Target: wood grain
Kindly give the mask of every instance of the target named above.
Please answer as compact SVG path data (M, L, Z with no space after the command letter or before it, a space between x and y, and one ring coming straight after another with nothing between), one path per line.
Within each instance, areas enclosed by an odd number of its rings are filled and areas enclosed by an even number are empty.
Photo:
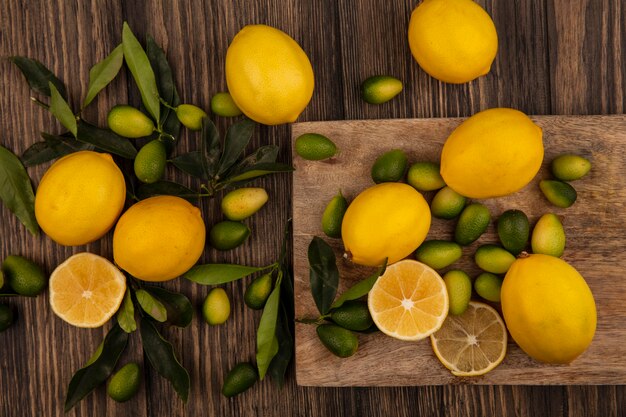
M211 94L227 89L222 66L227 45L244 24L267 23L288 31L303 47L313 63L316 79L315 96L299 120L322 120L467 116L481 109L497 105L514 106L531 114L624 113L625 81L624 51L626 8L620 0L581 0L579 9L567 0L477 1L494 17L501 47L490 75L462 86L445 85L427 76L409 56L403 33L415 0L376 1L220 0L90 0L4 0L0 2L0 58L17 54L39 59L66 82L73 104L87 91L88 69L120 42L121 24L126 19L142 42L148 32L164 47L183 100L208 108ZM236 362L254 359L254 334L260 315L243 307L242 296L247 281L225 286L234 307L230 324L211 329L196 317L188 330L165 330L192 376L192 392L187 406L177 400L170 386L144 366L144 383L137 397L122 405L108 399L102 386L67 416L253 415L336 416L422 415L565 416L619 416L626 408L626 390L623 386L589 387L431 386L427 387L321 388L296 386L292 366L286 386L280 391L266 380L239 397L227 400L218 393L225 371ZM44 296L33 299L2 299L18 310L18 322L0 336L0 417L61 416L66 386L72 374L90 355L108 329L85 330L72 328L55 318ZM20 74L6 60L0 60L0 144L20 153L38 139L39 131L60 132L60 127L47 113L27 100L30 93ZM272 195L267 207L255 217L251 243L227 254L207 250L203 260L234 261L257 265L273 262L279 245L277 232L291 214L291 178L285 174L257 182ZM0 205L0 259L10 254L23 254L42 264L48 272L74 252L88 250L108 256L111 252L110 236L86 247L62 248L45 238L32 238L4 206ZM364 77L384 71L402 78L406 90L392 102L382 106L366 105L358 96L358 86ZM90 105L86 118L103 125L108 108L119 103L139 104L139 94L125 72ZM253 144L280 143L282 161L289 162L291 155L288 126L257 128ZM167 287L184 292L198 307L209 289L177 280ZM580 41L569 44L567 31L584 31L583 39L600 46L602 62L595 61L596 53ZM220 218L217 201L205 201L201 208L209 223ZM136 337L123 361L146 362ZM197 148L196 136L183 133L177 152ZM189 178L170 169L168 178L190 184ZM28 170L36 183L47 166ZM555 82L557 57L563 75ZM577 89L589 76L595 83ZM218 118L222 131L231 121ZM573 74L568 68L581 68Z
M622 359L626 354L626 331L622 325L626 318L626 307L623 302L626 291L626 282L618 278L626 265L626 260L610 255L620 253L624 244L622 231L626 228L626 214L622 211L626 202L625 157L621 150L626 143L626 116L536 116L532 118L543 130L545 154L543 167L533 181L521 191L509 196L481 201L490 209L493 220L507 209L519 209L526 212L532 225L545 213L554 212L562 218L567 238L567 248L563 258L574 266L586 279L595 297L598 314L598 327L593 343L586 353L568 366L547 366L534 361L510 341L506 358L495 370L479 378L456 378L437 362L428 340L410 344L378 333L360 336L360 347L355 355L347 359L335 358L318 340L314 325L296 323L296 374L298 383L304 385L338 386L466 384L626 384L626 363ZM340 150L339 155L327 161L310 161L294 156L296 171L294 175L294 271L296 319L314 319L319 316L310 293L308 263L305 255L312 236L322 236L320 218L326 204L339 189L350 200L371 184L370 169L377 156L391 149L403 149L409 157L409 163L420 161L438 161L443 142L463 119L432 119L316 122L300 123L293 126L293 138L307 132L316 132L331 138ZM584 179L573 183L580 197L570 209L555 208L543 196L538 187L539 180L549 178L549 162L561 153L580 154L592 161L593 171ZM339 293L370 274L371 270L355 266L341 257L343 251L340 239L327 239L336 252L341 278ZM470 246L464 248L461 260L440 272L460 268L474 277L481 273L473 261L473 253L482 244L499 242L493 221L486 233ZM433 219L427 239L452 240L455 222ZM430 192L424 195L429 201L434 193ZM320 367L321 362L331 366Z

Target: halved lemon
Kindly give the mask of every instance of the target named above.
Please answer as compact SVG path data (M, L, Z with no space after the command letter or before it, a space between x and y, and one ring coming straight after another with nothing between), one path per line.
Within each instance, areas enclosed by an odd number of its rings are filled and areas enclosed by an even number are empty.
M50 304L54 313L68 323L78 327L93 328L101 326L109 320L117 311L124 297L126 289L126 279L122 272L106 259L100 256L89 253L78 253L69 258L55 269L49 279L50 297Z
M507 332L504 322L496 310L489 305L477 302L470 302L468 309L462 314L458 316L448 316L443 325L437 332L431 335L431 341L434 353L444 366L457 376L477 376L482 375L490 371L500 364L505 356L507 344Z
M370 313L377 327L384 333L392 337L403 340L414 341L426 338L441 327L448 313L448 296L444 281L436 271L424 264L413 260L403 260L387 267L386 271L375 283L368 296L368 304Z

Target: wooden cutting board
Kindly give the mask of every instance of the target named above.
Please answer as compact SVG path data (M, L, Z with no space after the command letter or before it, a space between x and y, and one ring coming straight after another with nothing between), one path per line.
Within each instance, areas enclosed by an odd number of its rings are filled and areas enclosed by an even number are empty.
M355 355L345 359L336 358L318 341L314 325L296 323L296 372L298 384L312 386L378 386L468 384L626 384L626 201L626 115L610 116L537 116L532 119L543 129L545 152L544 164L536 178L525 188L514 195L482 201L489 207L494 221L505 209L523 209L533 225L545 212L553 212L562 217L567 237L567 244L564 256L586 279L597 302L598 324L594 340L586 352L569 365L547 365L532 360L510 339L506 358L496 369L482 377L468 378L455 377L441 365L432 352L429 340L406 342L393 339L379 332L359 336L360 347ZM321 231L320 220L325 205L340 189L349 200L372 184L370 169L376 157L386 151L397 148L407 151L410 163L422 160L438 161L444 140L463 119L438 119L384 120L313 122L294 124L292 130L293 139L304 133L315 132L331 138L340 150L340 154L329 161L305 161L294 153L293 209L295 298L296 319L316 318L318 314L310 293L307 248L313 236L322 236L335 248L341 276L339 292L372 273L370 269L352 266L342 258L342 240L326 238ZM549 163L555 156L567 152L579 154L591 160L593 169L586 177L573 183L578 193L578 201L567 210L549 205L538 188L539 180L549 177ZM473 277L479 272L472 259L475 249L481 244L498 241L493 222L487 232L476 242L463 250L463 258L451 267L465 269ZM455 222L434 219L427 239L452 239ZM434 193L426 193L429 202Z

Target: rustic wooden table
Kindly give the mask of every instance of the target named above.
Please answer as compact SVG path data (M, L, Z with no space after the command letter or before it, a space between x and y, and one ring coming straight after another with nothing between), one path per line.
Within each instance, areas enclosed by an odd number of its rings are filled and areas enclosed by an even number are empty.
M43 1L3 0L0 5L0 56L23 55L36 58L53 70L68 86L70 100L76 104L86 91L89 68L120 42L122 24L126 19L141 40L150 33L167 52L182 100L208 108L211 95L226 88L223 66L226 48L236 32L246 24L263 23L277 27L292 35L309 55L315 71L316 89L312 100L299 121L320 120L467 116L489 107L510 106L532 114L623 114L626 104L626 8L622 0L479 1L493 17L499 34L499 52L490 74L464 86L441 84L420 70L409 54L406 36L408 20L416 1L277 0L223 1ZM95 416L306 415L325 416L432 415L617 416L626 414L626 388L622 386L463 386L329 389L297 387L292 368L282 391L266 380L234 399L225 399L219 392L224 372L238 361L254 359L254 334L260 315L244 307L242 281L224 286L232 299L233 315L226 326L208 327L197 315L189 329L164 329L191 375L192 388L187 406L176 397L170 385L147 366L143 367L145 379L137 397L122 405L109 400L101 386L68 415ZM21 298L5 299L19 311L16 324L0 335L0 416L62 416L65 389L74 371L89 357L108 329L82 330L65 324L53 314L44 295L33 299ZM29 102L29 89L16 68L3 59L0 64L0 143L19 154L38 139L39 131L58 132L62 129L47 112ZM278 256L282 226L291 213L291 177L284 174L257 181L270 192L270 204L254 219L254 234L247 245L228 253L206 252L203 261L240 262L251 265L269 264ZM111 256L111 235L85 247L62 248L44 236L32 237L3 205L0 209L0 259L14 253L30 257L50 271L70 254L86 250ZM373 74L390 74L404 80L405 91L389 103L378 106L364 104L357 89L362 80ZM117 103L139 104L139 92L125 73L100 95L86 117L103 125L108 108ZM280 160L290 161L290 126L257 127L253 144L280 144ZM179 279L166 285L185 294L199 307L208 289ZM145 362L137 338L133 337L124 359ZM219 215L216 201L203 201L202 208L209 225ZM196 148L195 136L183 134L178 152ZM36 184L48 165L28 169ZM184 183L187 178L171 170L167 177ZM218 120L222 130L229 122Z

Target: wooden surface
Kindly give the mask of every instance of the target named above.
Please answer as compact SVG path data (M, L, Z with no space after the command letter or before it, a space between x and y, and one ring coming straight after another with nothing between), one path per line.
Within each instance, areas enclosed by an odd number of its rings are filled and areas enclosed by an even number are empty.
M626 329L623 325L626 320L626 281L619 279L626 267L626 259L607 255L621 252L626 243L622 231L626 229L626 214L622 211L626 198L626 183L623 179L626 155L621 151L626 144L626 115L613 116L537 116L532 118L543 130L545 155L542 169L529 185L513 195L480 201L488 207L494 220L507 209L522 209L533 225L543 213L552 212L562 217L567 239L566 251L563 257L585 277L594 295L598 314L598 326L592 345L585 354L568 366L547 366L532 360L511 340L504 361L495 370L480 378L455 378L434 356L429 339L418 342L398 341L379 332L359 336L360 347L355 355L346 359L335 358L319 341L313 325L296 323L296 377L298 384L318 386L371 386L462 384L626 384ZM308 122L295 124L292 130L293 138L308 132L316 132L333 139L340 150L338 157L325 161L306 161L294 154L293 202L294 276L296 318L316 319L319 315L310 291L308 262L305 255L312 236L321 236L332 245L337 256L341 279L338 294L372 273L372 269L357 267L341 257L344 250L340 239L327 239L321 230L320 218L326 204L340 189L349 201L364 189L373 185L370 173L371 166L379 155L393 149L402 149L408 154L410 164L417 161L438 161L443 143L464 118L431 119ZM543 196L538 185L541 179L550 178L549 162L563 152L584 155L592 162L593 170L587 177L574 183L578 196L577 202L568 209L555 208ZM480 245L499 242L494 221L475 243L463 248L462 259L440 272L460 268L475 278L480 272L473 260L474 253ZM455 222L433 218L427 239L453 240ZM429 203L435 192L424 193Z
M559 0L479 1L493 17L499 36L499 52L490 75L465 85L442 85L420 70L409 54L405 32L415 0L338 0L137 1L3 0L0 4L0 56L25 55L41 60L67 83L71 101L77 104L86 91L89 68L120 42L122 22L126 19L142 41L148 32L166 49L182 99L208 108L211 95L226 88L223 67L226 46L240 28L249 23L267 23L290 33L310 56L316 77L316 88L312 101L298 121L468 116L481 109L500 105L519 108L529 114L623 114L626 106L626 25L626 8L621 0ZM381 388L307 388L296 385L293 369L282 392L267 381L234 399L226 400L218 393L225 370L237 362L254 358L254 332L260 316L243 306L244 281L225 286L233 302L232 320L225 326L210 329L196 317L188 330L168 329L166 333L192 375L192 390L186 407L175 396L171 387L148 367L143 367L145 379L137 398L120 406L107 398L103 387L84 400L70 416L159 416L250 415L375 416L383 415L604 416L625 415L626 389L622 386L440 386ZM54 317L44 297L6 300L20 312L16 325L0 335L0 416L61 416L64 392L72 374L90 355L108 329L85 330L72 328ZM45 111L29 102L29 89L17 70L4 60L0 64L0 143L19 153L38 140L39 131L60 132L60 127ZM285 174L257 182L271 193L270 203L255 219L253 238L244 247L222 255L208 250L203 260L266 264L275 260L280 242L277 231L291 214L291 178ZM111 255L110 236L87 247L61 248L45 238L32 238L3 205L0 209L0 257L20 253L42 263L48 272L72 253L87 249L105 255ZM358 86L365 77L381 73L397 76L405 82L405 91L390 103L379 106L365 105L358 96ZM103 125L108 108L124 101L138 106L139 94L127 75L122 75L100 95L87 114L88 119ZM282 146L280 159L291 160L289 126L257 128L253 144L276 143ZM199 306L208 289L178 280L167 286L185 293ZM135 337L125 360L145 361ZM205 201L202 208L207 219L217 218L217 201ZM178 153L194 147L190 136L183 135ZM44 166L28 170L36 182L44 172ZM170 170L167 178L183 181L185 177ZM228 123L218 120L221 129Z

